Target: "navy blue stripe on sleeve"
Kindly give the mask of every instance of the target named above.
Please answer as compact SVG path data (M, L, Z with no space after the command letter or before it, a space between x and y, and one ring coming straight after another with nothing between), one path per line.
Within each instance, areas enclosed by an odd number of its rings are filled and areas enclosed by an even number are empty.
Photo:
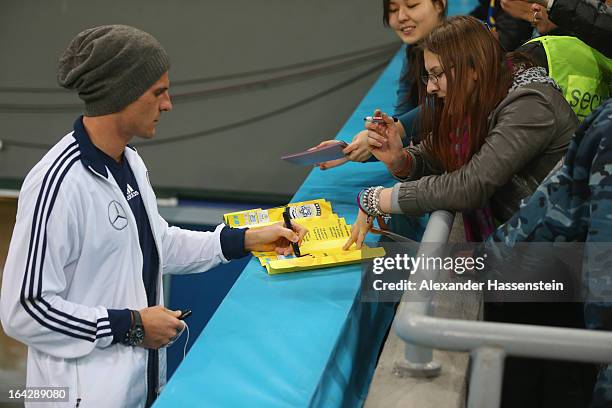
M244 249L245 232L248 228L241 229L235 228L230 228L225 225L220 234L220 241L222 250L224 257L228 260L241 258L248 255L250 253Z
M123 309L119 310L115 309L108 309L108 313L110 322L110 327L113 338L112 344L120 342L125 339L126 335L132 324L132 318L131 313L129 309Z

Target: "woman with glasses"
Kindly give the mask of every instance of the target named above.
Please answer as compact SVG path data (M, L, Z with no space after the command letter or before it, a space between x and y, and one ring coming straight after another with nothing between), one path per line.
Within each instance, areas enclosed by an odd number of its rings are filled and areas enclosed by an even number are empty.
M403 149L400 130L390 117L380 112L385 120L384 124L368 124L370 149L376 158L385 163L390 172L400 181L392 188L372 187L364 190L358 195L359 214L346 248L355 242L359 248L375 217L391 214L419 215L440 209L462 212L467 241L480 241L492 232L496 225L504 222L518 209L520 201L532 193L545 176L562 157L578 124L578 120L555 82L545 75L543 68L533 66L528 57L518 54L504 55L497 40L484 24L472 17L462 16L451 18L433 30L423 42L423 73L420 94L422 143Z

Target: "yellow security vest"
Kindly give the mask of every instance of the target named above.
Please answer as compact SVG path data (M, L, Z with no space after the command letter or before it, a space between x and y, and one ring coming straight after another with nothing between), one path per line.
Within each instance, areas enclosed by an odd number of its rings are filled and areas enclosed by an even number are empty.
M547 55L549 77L553 78L563 91L565 97L581 122L606 99L612 95L612 59L606 57L598 51L576 38L568 36L542 36L528 42L541 42Z

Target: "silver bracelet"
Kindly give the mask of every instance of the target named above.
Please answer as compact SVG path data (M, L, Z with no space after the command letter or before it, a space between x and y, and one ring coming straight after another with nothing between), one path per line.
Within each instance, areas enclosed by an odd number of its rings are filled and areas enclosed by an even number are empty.
M359 195L358 203L361 209L369 215L375 217L383 217L387 218L391 216L383 212L380 207L380 195L384 187L382 186L375 187L370 187L362 191Z

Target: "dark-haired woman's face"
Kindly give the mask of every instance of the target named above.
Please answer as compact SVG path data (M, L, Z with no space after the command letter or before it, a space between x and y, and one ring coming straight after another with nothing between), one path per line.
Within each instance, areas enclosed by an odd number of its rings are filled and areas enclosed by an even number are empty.
M425 37L436 27L441 23L441 15L442 9L430 0L390 0L389 5L389 25L397 34L404 43L410 44L414 44L420 41Z

